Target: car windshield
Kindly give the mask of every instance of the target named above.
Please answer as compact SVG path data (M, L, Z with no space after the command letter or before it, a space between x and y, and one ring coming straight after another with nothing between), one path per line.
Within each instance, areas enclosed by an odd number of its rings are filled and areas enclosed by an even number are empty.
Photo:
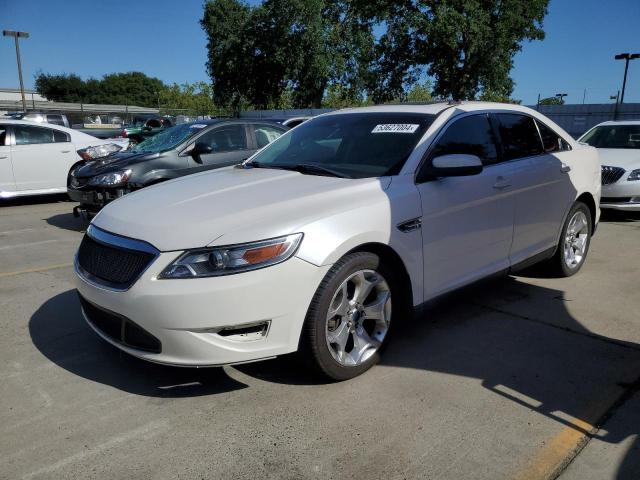
M136 145L131 151L135 153L157 153L173 149L187 139L194 135L207 126L206 124L191 123L189 124L181 124L167 129L151 137Z
M296 170L308 174L340 176L350 178L362 178L392 175L398 173L424 133L433 121L435 115L411 113L370 113L348 113L323 116L307 121L279 138L256 155L247 165L262 168L282 168Z
M605 125L596 127L583 136L579 141L590 145L597 148L626 149L640 149L640 125L621 125Z

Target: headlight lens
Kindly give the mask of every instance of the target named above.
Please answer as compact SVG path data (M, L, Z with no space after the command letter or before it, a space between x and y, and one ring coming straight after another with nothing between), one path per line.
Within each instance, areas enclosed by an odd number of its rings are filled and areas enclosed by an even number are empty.
M93 160L99 158L105 157L121 150L122 146L111 143L86 148L77 150L78 155L85 160Z
M119 171L98 175L93 177L89 180L89 184L93 186L117 186L122 185L127 183L129 179L131 174L131 170L127 170L125 171Z
M206 248L187 251L166 268L158 277L163 279L200 278L233 274L262 268L283 262L292 256L298 248L303 235L299 233L282 237L250 243L221 247Z
M635 169L637 170L633 170L629 175L627 179L629 181L635 181L640 180L640 169Z

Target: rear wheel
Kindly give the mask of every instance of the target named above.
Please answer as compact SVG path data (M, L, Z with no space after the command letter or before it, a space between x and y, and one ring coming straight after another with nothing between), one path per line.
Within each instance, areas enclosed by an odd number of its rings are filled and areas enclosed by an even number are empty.
M579 271L582 267L586 258L590 245L591 235L593 230L591 214L589 208L583 202L576 202L570 211L564 224L556 252L549 265L553 272L562 277L568 277L573 275Z
M377 255L365 252L357 252L346 256L336 263L323 280L313 299L306 317L301 340L301 351L320 373L334 380L345 380L361 374L376 363L389 332L392 316L392 293L395 289L396 282L394 273L383 265Z

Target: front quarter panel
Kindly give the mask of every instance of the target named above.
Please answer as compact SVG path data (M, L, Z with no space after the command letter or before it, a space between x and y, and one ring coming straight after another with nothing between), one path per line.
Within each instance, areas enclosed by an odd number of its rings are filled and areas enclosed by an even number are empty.
M414 304L421 304L423 295L422 248L422 238L420 228L406 233L396 227L403 222L421 217L421 206L418 193L411 175L401 175L393 178L388 188L380 191L380 194L355 208L343 211L305 225L303 229L304 238L296 256L319 267L332 264L348 253L355 250L366 250L366 244L379 244L391 247L399 256L411 280Z

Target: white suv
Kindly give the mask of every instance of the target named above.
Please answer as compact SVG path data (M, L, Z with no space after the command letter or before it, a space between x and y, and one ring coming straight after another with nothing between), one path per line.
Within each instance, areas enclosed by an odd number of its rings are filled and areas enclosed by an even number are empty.
M571 276L582 267L599 214L600 166L595 148L579 144L554 123L533 110L519 106L488 103L440 104L421 106L396 105L344 110L316 117L291 130L239 166L188 176L130 194L108 205L93 221L76 255L77 284L85 318L100 336L128 353L150 361L185 366L208 366L260 360L300 350L320 372L336 380L357 376L375 363L391 326L427 300L497 272L506 272L544 260L560 275Z

